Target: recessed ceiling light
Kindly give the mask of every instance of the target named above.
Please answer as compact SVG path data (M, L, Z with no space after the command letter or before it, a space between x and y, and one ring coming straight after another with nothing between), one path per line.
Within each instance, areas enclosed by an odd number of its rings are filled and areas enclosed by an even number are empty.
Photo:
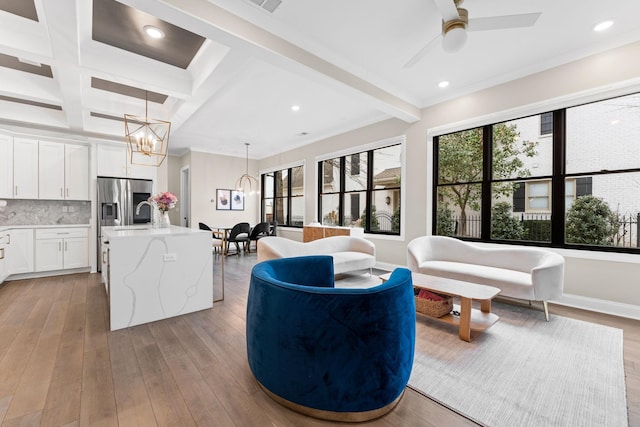
M604 21L594 26L593 30L599 32L603 31L609 28L613 25L613 21L609 20L605 21Z
M616 125L620 123L620 120L618 119L614 119L616 120L613 120L609 123L612 125Z
M163 31L156 27L151 25L147 25L145 26L144 27L144 31L148 36L153 38L158 39L164 38L165 35Z
M449 82L447 81L442 81L438 83L438 87L443 88L445 88L449 86Z
M296 112L300 110L300 106L298 105L292 105L291 108L292 111Z

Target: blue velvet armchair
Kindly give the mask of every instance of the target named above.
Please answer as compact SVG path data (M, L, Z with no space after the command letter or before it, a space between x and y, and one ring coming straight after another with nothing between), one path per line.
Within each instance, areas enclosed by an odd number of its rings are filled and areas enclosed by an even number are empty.
M390 411L400 400L412 369L415 340L415 305L410 271L403 268L395 269L388 282L368 289L334 288L333 262L331 256L306 256L301 257L276 259L259 263L252 270L247 308L246 331L248 362L255 377L267 394L283 405L311 416L330 420L359 422L379 417Z

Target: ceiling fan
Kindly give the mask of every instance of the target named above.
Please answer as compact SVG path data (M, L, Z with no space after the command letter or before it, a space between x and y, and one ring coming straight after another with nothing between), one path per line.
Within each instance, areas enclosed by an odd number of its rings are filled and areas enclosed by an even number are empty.
M464 0L433 0L442 16L442 32L434 38L403 66L408 69L417 63L441 40L444 51L450 53L454 53L460 50L465 44L467 37L467 31L482 31L529 27L535 24L541 13L532 13L511 15L469 19L467 10L460 7Z

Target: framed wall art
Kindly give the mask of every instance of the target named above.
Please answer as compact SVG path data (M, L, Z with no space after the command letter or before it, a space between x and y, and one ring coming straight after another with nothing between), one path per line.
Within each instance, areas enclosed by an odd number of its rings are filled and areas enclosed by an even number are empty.
M231 190L231 210L244 210L244 193L243 191L235 190Z
M231 210L231 190L227 189L216 189L216 210Z

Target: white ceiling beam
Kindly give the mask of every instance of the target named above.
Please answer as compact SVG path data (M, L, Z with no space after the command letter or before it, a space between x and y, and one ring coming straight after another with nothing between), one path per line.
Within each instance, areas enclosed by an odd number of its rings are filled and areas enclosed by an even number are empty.
M82 74L79 62L79 44L77 28L78 20L78 14L75 0L58 0L54 2L44 2L43 7L52 50L55 60L51 65L55 79L59 86L64 110L69 127L74 130L83 131L82 96Z
M238 70L249 60L246 56L232 50L225 56L225 60L212 71L201 83L198 87L194 87L194 94L178 106L172 116L172 127L176 130L194 114L220 90L226 86L236 75Z
M206 0L123 0L123 2L172 23L234 48L242 49L256 57L322 83L329 84L336 89L351 96L356 96L364 100L377 109L407 122L414 122L421 119L421 112L420 108L313 54L249 22ZM162 7L163 2L168 7Z

